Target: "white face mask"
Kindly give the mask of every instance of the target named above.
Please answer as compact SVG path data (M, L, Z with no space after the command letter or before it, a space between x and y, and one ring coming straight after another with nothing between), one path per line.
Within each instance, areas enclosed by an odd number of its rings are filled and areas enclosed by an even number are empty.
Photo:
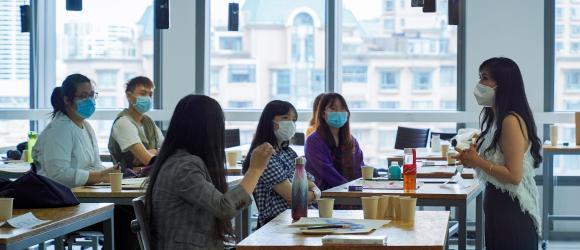
M274 131L277 140L282 141L288 141L294 136L296 129L296 125L294 121L281 121L277 122L273 122L278 124L278 129Z
M481 84L478 83L474 91L474 95L478 104L481 106L488 107L492 107L494 106L495 98L495 89L485 85Z

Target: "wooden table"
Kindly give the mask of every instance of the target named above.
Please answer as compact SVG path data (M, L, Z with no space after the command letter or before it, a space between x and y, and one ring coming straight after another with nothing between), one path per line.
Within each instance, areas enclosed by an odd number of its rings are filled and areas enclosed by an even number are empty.
M424 250L445 249L446 245L450 211L416 211L415 223L408 223L397 220L392 221L383 227L378 229L370 234L376 236L387 235L387 246L349 245L322 245L321 236L308 236L283 232L292 221L290 211L291 210L287 210L245 239L241 243L236 246L236 249L251 250L284 249L327 249L338 250L342 249L346 250L357 249L409 249ZM353 219L363 219L363 215L361 210L334 210L332 218ZM309 217L318 217L318 211L316 210L309 210Z
M446 161L447 159L448 158L442 156L441 152L434 152L418 151L416 154L417 160L441 161ZM395 161L399 163L399 165L402 165L403 159L403 150L394 150L391 152L387 153L387 162L390 166L391 162ZM451 148L450 148L450 150L455 150Z
M543 247L545 247L549 240L552 221L559 220L580 220L580 215L558 215L554 214L554 204L553 200L554 196L554 168L553 164L555 155L580 155L580 146L574 145L565 147L560 145L556 146L547 145L543 145L543 182L542 187L543 191L542 221L542 233Z
M0 227L0 250L21 250L37 244L43 244L46 240L54 239L98 223L104 222L105 236L104 249L113 249L114 243L114 233L113 212L114 208L113 204L107 203L82 203L76 206L57 208L31 209L16 209L12 211L14 216L32 212L38 218L42 220L51 220L47 223L33 228L25 228L17 229L5 226ZM54 244L62 243L62 241L58 241Z
M410 196L418 199L416 204L419 206L455 207L456 218L458 221L458 241L459 249L466 250L467 214L467 205L475 199L476 203L476 249L483 249L483 240L482 236L483 230L483 215L482 211L483 207L482 201L483 193L483 189L477 180L464 180L464 184L469 186L463 188L456 184L448 184L443 186L439 183L424 183L418 190L411 192L406 192L402 190L372 189L365 189L361 192L348 192L348 186L362 184L360 179L323 191L321 196L335 198L335 204L350 205L361 205L361 197L383 195L397 195ZM422 179L418 178L417 182L426 182L433 181L433 179ZM454 231L453 227L450 231Z
M30 164L28 163L23 162L11 163L6 163L0 162L0 177L8 179L13 178L17 178L25 174L29 171L30 171Z
M417 178L451 178L455 173L457 166L455 165L446 165L426 166L422 166L422 164L418 164L417 171ZM462 173L462 178L467 179L473 179L475 176L475 170L472 168L463 168ZM436 161L435 160L436 164L440 164L444 161Z
M106 202L110 202L116 205L125 205L132 206L132 199L145 195L146 189L124 189L120 192L111 192L110 186L83 186L81 187L77 187L72 189L73 192L81 202L93 203ZM248 208L242 211L235 219L235 229L239 241L249 235L251 229L250 222L251 210ZM226 180L230 189L232 188L240 183L244 176L226 176Z

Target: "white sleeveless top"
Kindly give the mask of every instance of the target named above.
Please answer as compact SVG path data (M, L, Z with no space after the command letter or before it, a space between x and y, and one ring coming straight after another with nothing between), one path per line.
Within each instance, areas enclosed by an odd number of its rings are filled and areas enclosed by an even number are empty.
M531 143L524 155L523 164L523 176L521 182L517 185L501 182L494 177L489 175L484 171L479 168L475 169L478 180L484 183L488 182L492 184L503 192L508 192L512 199L517 198L522 212L527 213L531 216L537 231L538 235L541 235L541 219L539 211L539 195L536 183L534 179L535 174L534 169L534 160L530 151ZM491 143L496 129L495 124L484 137L485 140L480 148L479 153L483 158L496 164L496 167L505 167L505 161L504 156L499 147L495 150L484 153Z

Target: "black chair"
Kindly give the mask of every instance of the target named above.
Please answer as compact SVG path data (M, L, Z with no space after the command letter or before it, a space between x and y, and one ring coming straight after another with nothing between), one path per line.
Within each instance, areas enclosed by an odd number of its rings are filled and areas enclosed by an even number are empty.
M132 220L130 225L133 232L137 234L141 250L148 250L152 249L150 245L149 234L150 230L148 224L146 220L145 200L145 196L141 196L132 200L134 210L136 219Z
M228 148L233 147L240 146L240 130L238 129L226 129L225 132L225 147Z
M406 128L408 127L398 127L397 132L395 143L395 149L414 148L423 148L427 146L429 135L430 129Z
M291 145L295 145L304 146L305 142L305 134L303 133L295 133L295 135L291 138L290 143Z

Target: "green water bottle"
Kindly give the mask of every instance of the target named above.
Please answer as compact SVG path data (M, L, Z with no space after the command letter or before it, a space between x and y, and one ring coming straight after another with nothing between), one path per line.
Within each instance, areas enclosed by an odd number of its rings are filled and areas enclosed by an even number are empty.
M32 150L37 140L37 133L34 131L30 131L28 135L27 152L26 160L27 159L28 161L26 162L33 162L32 155Z
M389 179L394 180L399 180L402 178L401 175L401 169L397 161L393 161L392 163L391 161L391 165L389 168Z

